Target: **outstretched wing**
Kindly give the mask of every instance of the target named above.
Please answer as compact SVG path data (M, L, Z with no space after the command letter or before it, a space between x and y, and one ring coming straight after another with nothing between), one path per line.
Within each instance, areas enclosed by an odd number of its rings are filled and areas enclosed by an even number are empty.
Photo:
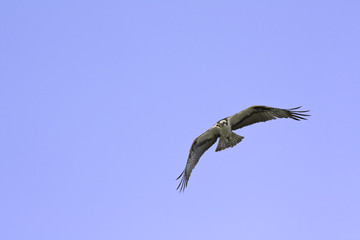
M275 108L264 106L252 106L230 117L230 121L232 130L235 130L255 123L262 122L278 118L291 118L295 120L306 120L305 116L311 116L304 113L309 112L296 110L300 108L300 107L289 109L283 109Z
M208 130L204 133L202 134L194 140L190 150L186 166L184 170L176 180L177 180L182 177L181 181L178 186L177 189L181 188L180 189L180 191L184 191L187 185L190 176L192 171L195 167L203 153L211 147L216 141L219 136L219 127L215 126L214 126Z

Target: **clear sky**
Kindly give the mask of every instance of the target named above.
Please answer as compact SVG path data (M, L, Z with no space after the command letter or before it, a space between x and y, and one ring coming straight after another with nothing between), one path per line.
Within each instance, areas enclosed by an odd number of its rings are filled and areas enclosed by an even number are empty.
M360 240L360 148L359 144L360 50L360 1L256 1L66 1L18 1L2 0L0 7L0 240L125 239L172 239L320 240ZM192 141L219 120L252 105L264 105L282 108L301 107L312 111L309 120L300 122L284 119L253 125L235 132L245 137L239 145L225 151L215 153L215 145L205 153L194 170L185 193L179 194L175 180L184 168Z

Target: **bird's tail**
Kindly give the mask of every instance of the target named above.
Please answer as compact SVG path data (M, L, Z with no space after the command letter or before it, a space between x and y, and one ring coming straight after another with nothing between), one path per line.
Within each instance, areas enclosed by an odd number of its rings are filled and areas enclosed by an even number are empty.
M220 151L230 147L233 147L241 141L244 137L236 134L236 133L231 132L231 134L229 138L222 137L222 135L219 139L219 142L215 151Z

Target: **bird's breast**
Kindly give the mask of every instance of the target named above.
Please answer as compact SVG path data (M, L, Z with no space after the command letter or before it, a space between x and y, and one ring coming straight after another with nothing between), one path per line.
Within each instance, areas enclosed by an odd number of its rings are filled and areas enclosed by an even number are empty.
M221 127L220 128L220 135L224 137L229 137L231 133L231 129L230 125L225 125Z

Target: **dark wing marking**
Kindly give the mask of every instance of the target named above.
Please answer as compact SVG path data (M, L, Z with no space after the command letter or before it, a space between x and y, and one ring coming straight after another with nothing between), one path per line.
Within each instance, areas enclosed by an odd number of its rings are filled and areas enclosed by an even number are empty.
M219 136L219 128L215 126L214 126L208 130L204 133L202 134L194 140L190 150L186 166L184 170L176 180L177 180L182 177L181 181L176 189L180 188L180 192L184 191L187 186L188 181L192 171L195 167L203 153L211 147L216 141Z
M262 122L278 118L291 118L295 120L306 120L305 116L311 116L306 114L309 111L300 111L298 110L300 107L289 109L283 109L275 108L264 106L252 106L230 117L230 119L232 130L235 130L255 123Z

